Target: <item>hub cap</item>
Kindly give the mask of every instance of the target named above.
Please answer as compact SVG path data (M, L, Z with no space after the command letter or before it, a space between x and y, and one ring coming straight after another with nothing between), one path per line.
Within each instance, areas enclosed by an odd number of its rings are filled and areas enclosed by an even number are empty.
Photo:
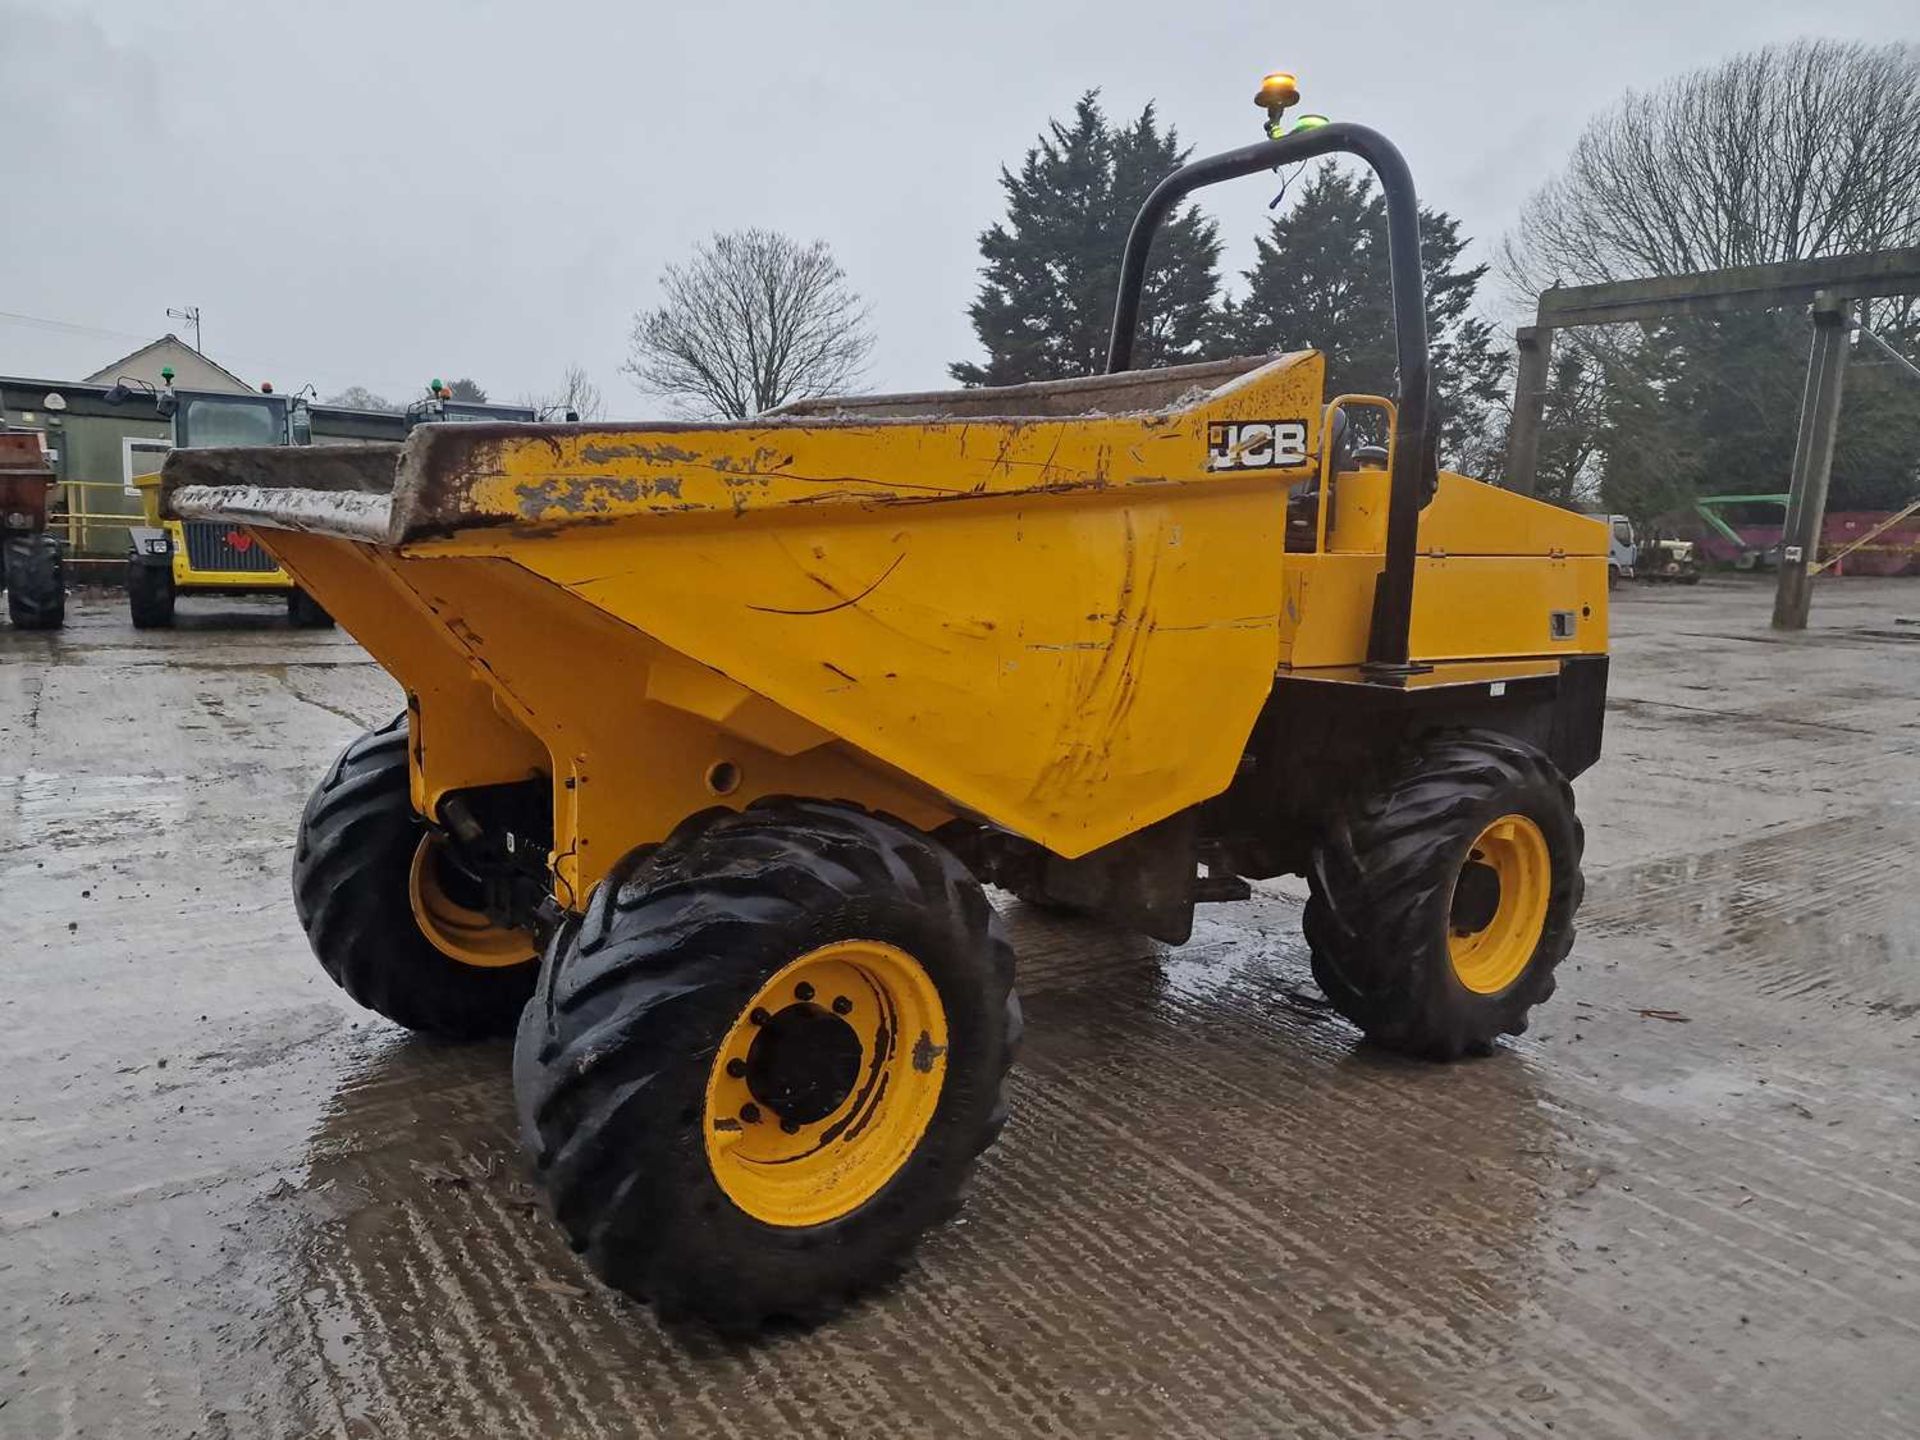
M438 951L461 963L485 968L506 967L533 959L533 945L524 933L497 925L484 912L468 907L450 893L448 871L458 872L442 836L431 832L424 834L414 853L409 873L409 897L414 915L422 933Z
M843 941L819 948L781 968L748 1000L720 1045L709 1074L704 1118L708 1164L726 1196L742 1210L765 1223L793 1227L821 1224L852 1212L884 1188L919 1145L935 1113L944 1083L948 1040L944 1008L930 977L911 954L879 941Z
M1453 970L1464 987L1479 994L1498 994L1518 980L1533 957L1545 924L1551 888L1551 860L1545 836L1533 819L1511 813L1493 821L1473 841L1456 882L1450 908L1448 947Z

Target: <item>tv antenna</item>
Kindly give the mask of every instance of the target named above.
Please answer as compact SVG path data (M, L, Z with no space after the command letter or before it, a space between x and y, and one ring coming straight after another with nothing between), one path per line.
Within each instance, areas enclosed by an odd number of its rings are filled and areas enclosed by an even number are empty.
M168 317L191 323L195 336L193 348L198 353L202 353L201 338L201 312L199 306L190 306L180 309L169 308L166 312Z

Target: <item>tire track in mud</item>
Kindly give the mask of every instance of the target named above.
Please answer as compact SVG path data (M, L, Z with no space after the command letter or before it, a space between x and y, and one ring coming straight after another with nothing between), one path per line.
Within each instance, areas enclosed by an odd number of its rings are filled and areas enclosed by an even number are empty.
M470 1413L551 1433L586 1433L608 1412L694 1436L833 1425L864 1434L931 1413L935 1427L991 1435L1023 1433L1042 1414L1056 1426L1178 1435L1257 1434L1281 1422L1298 1434L1541 1433L1549 1415L1562 1434L1696 1433L1716 1381L1692 1347L1735 1307L1831 1320L1893 1313L1898 1294L1803 1273L1824 1260L1857 1274L1882 1215L1861 1213L1849 1234L1794 1215L1833 1202L1796 1181L1758 1188L1764 1206L1727 1215L1695 1192L1659 1179L1738 1161L1749 1178L1781 1157L1738 1131L1714 1142L1627 1126L1604 1094L1561 1093L1561 1106L1593 1107L1602 1152L1630 1146L1631 1190L1611 1184L1570 1205L1533 1151L1587 1154L1531 1097L1523 1063L1438 1071L1345 1055L1345 1029L1272 1007L1273 987L1294 980L1302 957L1286 947L1202 956L1170 981L1153 965L1133 982L1043 990L1033 1006L1035 1049L1021 1074L1014 1129L991 1159L962 1227L932 1237L920 1270L831 1330L740 1350L660 1332L647 1315L579 1279L586 1294L529 1325L528 1273L579 1277L547 1231L468 1191L405 1201L411 1251L432 1263L339 1255L324 1262L337 1290L361 1296L368 1325L358 1357L361 1414L397 1431ZM402 1157L406 1116L437 1107L428 1075L444 1079L486 1116L474 1143L507 1151L505 1104L449 1060L352 1090L383 1149L368 1155L343 1134L332 1147L375 1194L418 1189ZM1655 1286L1664 1321L1637 1327L1575 1274L1541 1260L1563 1227L1607 1208L1625 1211L1606 1232L1616 1244L1686 1247L1685 1272ZM515 1389L439 1392L421 1367L469 1367ZM1780 1153L1830 1177L1859 1157L1839 1149ZM1488 1395L1495 1374L1510 1394L1554 1393L1549 1411ZM550 1378L556 1352L587 1378L562 1386ZM633 1376L628 1394L604 1393L594 1375ZM404 1315L445 1329L432 1338L392 1321Z
M1919 1261L1920 1174L1902 1161L1920 1161L1909 1126L1898 1114L1875 1132L1847 1137L1764 1113L1718 1119L1712 1135L1694 1134L1695 1121L1620 1104L1617 1081L1561 1085L1559 1132L1592 1131L1560 1164L1570 1168L1585 1156L1614 1178L1594 1202L1624 1212L1610 1236L1617 1250L1638 1242L1680 1247L1682 1284L1660 1281L1661 1300L1683 1323L1622 1341L1620 1307L1591 1304L1571 1277L1535 1291L1558 1317L1547 1363L1567 1392L1611 1396L1575 1433L1699 1432L1711 1410L1689 1400L1715 1387L1691 1349L1735 1313L1863 1320L1873 1343L1913 1343L1920 1303L1909 1277ZM1890 823L1847 819L1823 824L1813 846L1823 852L1815 885L1735 894L1752 922L1698 967L1711 981L1780 963L1773 949L1780 911L1844 912L1868 935L1882 919L1899 926L1908 873L1903 811ZM1447 1174L1434 1160L1486 1116L1485 1103L1462 1069L1419 1078L1420 1097L1394 1115L1366 1114L1352 1119L1379 1146L1407 1143L1410 1173ZM1759 855L1723 857L1707 877L1674 861L1650 868L1680 877L1667 882L1675 894L1695 897L1756 866L1795 877L1805 838L1794 831L1748 843ZM1195 1060L1183 1049L1114 1061L1125 1074L1146 1069L1175 1092L1236 1090L1235 1044ZM1634 939L1631 878L1611 915L1604 903L1585 943L1602 954ZM1216 1034L1220 1017L1180 1013L1171 1004L1133 1008L1180 1034ZM1255 1072L1244 1082L1251 1109L1273 1124L1288 1111L1270 1073ZM1302 1096L1302 1114L1352 1113L1352 1102L1323 1094ZM1413 1307L1449 1314L1448 1296L1408 1289L1399 1297ZM1301 1043L1299 1033L1252 1038L1249 1049L1283 1053ZM1612 1023L1659 1033L1597 986L1609 1001ZM1286 1173L1287 1156L1248 1154L1257 1173ZM1137 1044L1144 1036L1122 1021L1107 1053L1119 1056L1123 1034ZM1764 1425L1767 1413L1735 1394L1727 1403ZM1721 929L1715 907L1705 905L1693 928ZM1706 1424L1707 1433L1739 1433L1731 1419ZM1033 1005L1036 1032L1048 1029L1045 1004ZM1530 1428L1503 1413L1501 1434ZM1791 984L1773 988L1789 1000L1806 992ZM1694 1302L1692 1278L1710 1298ZM1894 1162L1872 1170L1883 1150ZM1783 1094L1776 1109L1798 1103Z
M1529 1152L1554 1150L1557 1135L1509 1067L1445 1072L1347 1052L1350 1031L1286 1015L1259 1003L1273 977L1264 962L1201 995L1170 995L1160 1002L1051 994L1033 1007L1036 1034L1064 1025L1083 1043L1051 1064L1034 1061L1034 1089L1022 1092L1015 1125L1048 1124L1047 1157L1077 1133L1088 1173L1056 1173L1049 1160L1022 1150L1019 1163L1041 1167L1040 1194L1077 1197L1067 1217L1041 1216L1058 1235L1124 1234L1120 1271L1150 1296L1170 1291L1170 1315L1141 1314L1136 1329L1158 1335L1187 1326L1191 1303L1165 1271L1170 1254L1233 1317L1260 1317L1243 1343L1221 1335L1207 1341L1230 1361L1228 1390L1203 1384L1181 1339L1168 1337L1187 1423L1175 1433L1260 1433L1247 1417L1287 1415L1289 1434L1398 1434L1421 1418L1454 1420L1490 1362L1527 1368L1526 1317L1551 1175ZM1585 1385L1630 1395L1643 1418L1665 1410L1632 1366L1602 1359L1590 1363ZM1501 1433L1528 1433L1525 1417L1502 1410ZM1060 1300L1084 1312L1090 1298L1069 1281ZM1205 1415L1205 1395L1232 1396L1224 1415ZM1134 1191L1109 1208L1097 1198L1124 1183ZM1083 1218L1082 1208L1112 1209L1118 1223ZM1597 1421L1577 1434L1621 1433Z

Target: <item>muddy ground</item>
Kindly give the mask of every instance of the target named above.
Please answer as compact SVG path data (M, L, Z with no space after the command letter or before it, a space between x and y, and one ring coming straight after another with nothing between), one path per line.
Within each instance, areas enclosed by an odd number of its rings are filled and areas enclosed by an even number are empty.
M1577 948L1533 1033L1492 1060L1439 1069L1371 1054L1315 998L1290 884L1205 912L1193 944L1181 951L1012 908L1030 1020L1013 1124L985 1164L962 1222L931 1238L910 1278L832 1327L741 1346L675 1332L593 1283L529 1200L511 1132L506 1049L425 1044L351 1007L311 963L286 892L291 830L309 785L342 742L395 710L396 690L344 635L290 631L272 603L184 602L177 632L135 633L112 597L80 598L64 635L0 635L0 1434L10 1436L1010 1434L1870 1437L1920 1434L1920 581L1826 582L1808 636L1770 634L1766 589L1730 580L1621 593L1607 759L1580 783L1591 881Z

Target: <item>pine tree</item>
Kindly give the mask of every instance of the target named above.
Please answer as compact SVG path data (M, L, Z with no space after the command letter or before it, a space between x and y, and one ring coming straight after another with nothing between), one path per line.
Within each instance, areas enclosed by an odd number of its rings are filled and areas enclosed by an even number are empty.
M1690 507L1696 494L1699 472L1699 436L1685 427L1662 424L1672 410L1666 394L1681 382L1688 362L1684 346L1670 334L1648 334L1649 343L1636 354L1631 364L1607 363L1597 444L1604 457L1600 495L1608 511L1628 515L1639 533L1654 533L1659 518Z
M1562 346L1555 352L1544 401L1537 455L1535 496L1572 509L1599 503L1599 436L1603 421L1605 385L1603 368L1575 350ZM1499 451L1505 452L1507 435L1500 435Z
M1125 128L1110 125L1098 103L1098 91L1087 91L1076 104L1071 126L1054 120L1027 153L1017 176L1003 168L1001 178L1008 205L1006 218L981 234L982 282L969 313L986 357L985 363L956 362L951 375L966 385L997 385L1099 373L1104 367L1122 252L1134 215L1154 185L1187 158L1171 126L1162 131L1151 103ZM1164 223L1154 245L1145 285L1134 363L1145 368L1204 358L1213 336L1220 247L1216 224L1189 206Z
M1312 347L1325 353L1328 393L1395 394L1396 358L1385 206L1370 177L1348 175L1329 162L1312 171L1292 205L1272 222L1268 235L1258 240L1255 265L1245 273L1249 293L1226 312L1225 347L1243 355ZM1443 460L1475 474L1493 469L1508 356L1495 346L1491 327L1470 312L1485 266L1461 267L1460 258L1467 244L1455 219L1444 212L1422 208L1421 219L1435 418Z

